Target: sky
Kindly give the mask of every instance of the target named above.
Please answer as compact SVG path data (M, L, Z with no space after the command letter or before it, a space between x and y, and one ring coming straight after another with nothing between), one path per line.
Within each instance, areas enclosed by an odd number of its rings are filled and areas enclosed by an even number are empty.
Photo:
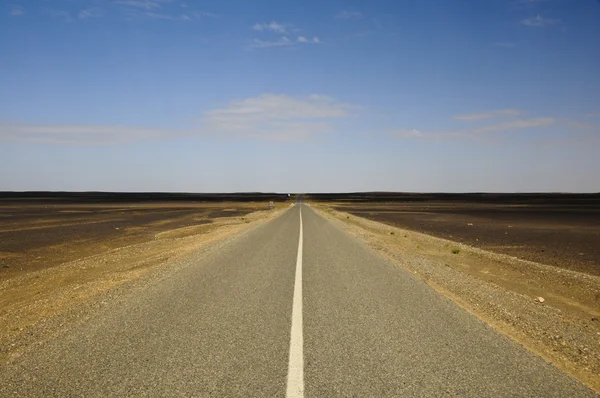
M7 0L0 3L0 190L220 192L263 191L296 192L402 191L407 192L600 192L600 0L410 0L298 1L88 0Z

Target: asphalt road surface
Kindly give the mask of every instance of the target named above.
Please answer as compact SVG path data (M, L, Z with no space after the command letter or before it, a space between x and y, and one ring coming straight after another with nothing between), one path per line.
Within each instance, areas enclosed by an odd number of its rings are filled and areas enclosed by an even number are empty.
M159 396L272 397L295 396L318 397L350 396L361 397L408 396L515 397L594 397L593 392L501 335L429 288L410 274L389 263L315 213L310 207L299 203L274 220L250 230L217 251L203 255L135 295L107 304L93 319L21 357L17 363L0 369L0 396Z

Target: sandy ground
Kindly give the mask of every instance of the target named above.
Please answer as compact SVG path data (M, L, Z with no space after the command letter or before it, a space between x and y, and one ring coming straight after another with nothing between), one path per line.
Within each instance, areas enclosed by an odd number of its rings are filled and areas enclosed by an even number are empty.
M313 207L346 231L362 240L394 263L412 272L437 290L499 331L570 374L600 393L600 277L525 260L499 253L484 250L465 244L368 220L348 213L335 210L335 203L322 204L312 203Z
M13 239L13 255L4 257L4 264L11 265L0 270L0 362L10 361L36 345L63 332L75 322L84 320L86 311L80 309L90 305L102 305L104 299L115 289L126 289L138 281L175 266L181 258L205 250L212 250L222 242L274 217L290 205L280 203L275 211L263 210L266 204L228 203L193 206L193 211L167 209L164 214L157 205L138 205L129 215L118 206L113 209L101 209L111 216L98 216L98 208L92 214L74 210L70 204L69 214L78 214L77 221L68 222L55 215L65 210L51 212L55 217L27 217L27 223L17 217L12 224L3 223L1 234L23 239ZM75 228L86 239L71 239L73 235L69 228ZM30 263L22 259L33 258L37 261ZM89 219L81 220L80 215L85 214ZM41 231L43 235L35 235L34 231ZM29 230L29 235L20 233Z
M186 235L193 235L200 227L207 228L212 221L221 217L242 217L247 213L268 207L265 203L242 203L230 202L212 203L190 202L114 203L66 203L47 200L37 203L17 201L7 203L0 201L0 281L22 273L51 267L80 258L103 253L116 248L137 244L153 240L162 233L177 230L180 237Z

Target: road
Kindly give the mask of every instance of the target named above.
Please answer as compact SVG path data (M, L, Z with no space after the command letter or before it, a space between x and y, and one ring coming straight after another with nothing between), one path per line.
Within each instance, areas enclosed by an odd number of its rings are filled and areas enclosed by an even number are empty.
M388 262L306 206L298 203L276 218L247 232L216 251L200 256L140 292L109 303L89 321L21 357L17 363L0 369L0 396L214 396L265 397L290 396L322 397L345 396L368 397L398 396L525 397L592 397L597 395L557 369L523 349L431 289L425 283Z

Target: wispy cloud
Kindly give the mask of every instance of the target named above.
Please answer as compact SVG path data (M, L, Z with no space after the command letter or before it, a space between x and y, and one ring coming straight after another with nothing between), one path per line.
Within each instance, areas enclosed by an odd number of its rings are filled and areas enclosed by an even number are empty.
M163 138L177 134L171 131L148 128L120 126L69 125L60 125L0 124L0 140L63 144L110 144L121 143L144 140L150 140Z
M561 25L562 21L559 19L545 18L539 14L534 17L521 20L521 24L531 27L536 27L540 28L543 27Z
M80 4L84 6L68 10L62 9L46 8L44 11L53 18L57 18L66 21L83 20L102 17L108 14L108 10L110 10L110 15L118 17L127 21L144 20L191 21L195 21L207 18L218 18L218 15L201 9L196 9L187 3L179 0L78 0L68 0L72 5L76 6ZM99 7L98 4L110 4L114 6L110 7ZM64 0L62 4L66 4L66 0Z
M129 7L141 9L146 10L153 10L161 8L163 4L173 3L173 0L117 0L116 3L122 5Z
M414 129L407 129L393 130L389 131L390 134L398 137L405 138L432 139L470 138L476 138L487 134L499 132L509 132L529 129L544 128L556 124L557 119L549 117L543 117L539 118L521 119L500 123L490 124L473 128L449 131L445 132L424 132Z
M356 11L349 11L345 10L340 12L334 16L334 19L341 19L345 20L352 19L359 19L363 16L360 12Z
M297 38L297 42L300 43L312 43L317 44L321 43L320 39L318 37L314 37L311 39L304 36L298 36Z
M131 11L126 14L128 20L156 20L179 21L186 21L184 22L199 20L205 17L215 18L214 14L202 12L189 12L177 14L172 14L159 12L143 11Z
M105 13L103 9L98 7L91 7L93 8L85 9L80 11L77 16L79 19L83 19L94 18L102 17Z
M304 140L311 136L329 132L333 130L332 120L350 117L357 107L340 102L330 97L316 94L305 98L296 98L286 95L264 94L260 96L232 102L227 107L206 112L202 121L204 125L203 130L215 134L289 141Z
M177 137L214 137L245 139L259 139L281 141L300 141L308 139L313 136L333 131L337 120L351 117L359 108L324 95L316 94L301 98L284 95L264 94L257 97L248 98L231 102L225 107L206 111L200 119L200 124L192 128L184 130L171 130L130 126L68 125L0 124L0 141L14 141L82 145L107 145L139 141L162 140Z
M257 23L251 28L256 31L269 31L282 34L287 33L287 30L290 25L286 25L278 23L274 21L273 21L269 23L262 23L264 24Z
M295 44L287 37L284 36L276 40L268 41L256 39L255 38L249 46L251 48L265 48L274 47L291 46Z
M481 113L465 114L455 115L452 117L456 120L467 121L474 121L487 119L501 117L505 117L518 116L524 113L523 111L516 109L500 109L502 110L497 110Z
M128 20L138 20L142 19L151 20L190 21L206 18L216 18L217 14L201 10L194 10L186 3L175 0L116 0L115 3L121 6L122 11Z
M318 37L308 38L304 36L298 36L295 40L291 39L286 36L283 36L274 40L267 40L253 39L248 48L251 49L255 49L275 47L289 47L294 46L298 44L320 44L321 42Z
M24 8L23 8L19 6L14 6L13 8L12 6L11 12L10 12L12 16L20 16L24 14L25 12Z
M252 26L252 30L259 32L264 32L270 35L271 39L262 39L254 38L251 43L247 46L247 49L255 49L277 47L289 47L300 44L320 44L321 42L320 37L314 36L311 38L305 35L301 35L290 38L293 33L300 32L294 25L290 24L279 23L275 21L272 21L268 23L257 23ZM283 36L275 37L277 35L281 35Z

